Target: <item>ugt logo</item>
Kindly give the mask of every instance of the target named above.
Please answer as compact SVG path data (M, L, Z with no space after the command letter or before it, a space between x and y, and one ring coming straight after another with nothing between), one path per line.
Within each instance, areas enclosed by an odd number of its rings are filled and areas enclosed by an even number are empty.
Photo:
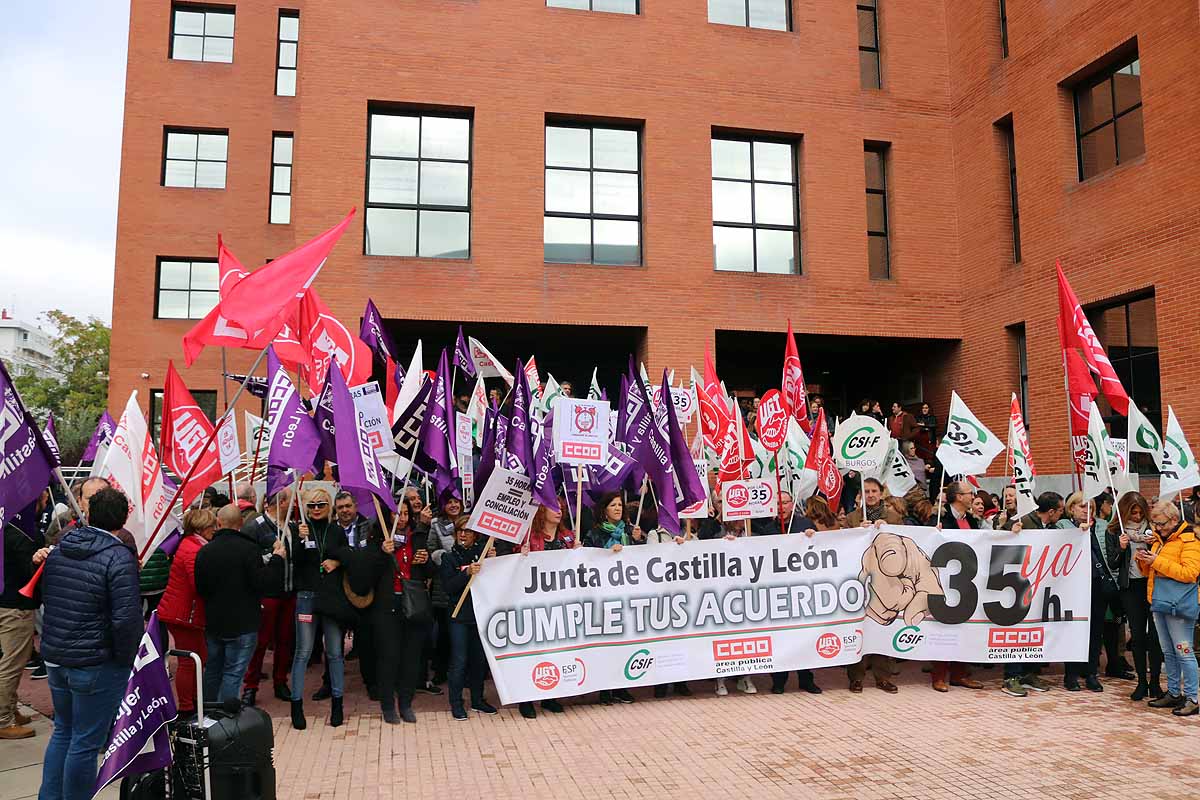
M595 428L597 417L597 409L593 406L586 406L580 405L575 407L573 423L577 432L582 433L591 433Z

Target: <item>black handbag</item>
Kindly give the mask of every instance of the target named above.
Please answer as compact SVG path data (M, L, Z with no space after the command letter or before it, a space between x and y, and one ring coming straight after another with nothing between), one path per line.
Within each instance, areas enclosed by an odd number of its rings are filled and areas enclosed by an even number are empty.
M332 573L321 572L319 584L315 599L315 609L318 614L331 618L344 628L354 626L358 621L359 615L344 591L341 571L336 571Z
M432 621L432 606L429 593L423 581L409 578L410 579L402 579L402 593L400 599L400 612L402 617L411 624L426 624Z

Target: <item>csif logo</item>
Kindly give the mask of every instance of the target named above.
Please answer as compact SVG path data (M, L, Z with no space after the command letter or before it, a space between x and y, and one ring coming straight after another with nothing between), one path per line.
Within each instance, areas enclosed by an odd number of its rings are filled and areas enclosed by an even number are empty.
M633 681L644 677L653 665L654 659L649 650L643 648L634 652L627 661L624 669L624 673L627 680Z
M989 437L982 427L972 420L961 416L952 415L949 422L957 424L958 427L969 427L974 430L977 442L982 444L988 441Z
M871 426L862 426L851 433L843 443L841 453L844 459L853 460L865 455L866 451L880 442L881 437Z
M898 652L908 652L916 648L919 643L923 640L924 635L917 626L908 625L898 630L893 639L893 648Z

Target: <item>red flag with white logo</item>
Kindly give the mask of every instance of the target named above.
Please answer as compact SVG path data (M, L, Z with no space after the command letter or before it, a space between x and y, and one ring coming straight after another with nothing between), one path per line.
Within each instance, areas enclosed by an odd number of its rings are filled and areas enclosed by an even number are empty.
M745 464L753 459L753 447L747 430L740 422L740 413L735 407L731 409L716 372L711 353L706 351L703 386L698 387L698 406L701 419L701 426L706 442L721 459L719 476L740 475L744 472Z
M789 318L788 322L787 339L782 377L782 392L785 403L792 417L795 418L806 434L811 432L808 418L807 395L805 383L793 330Z
M170 360L164 384L160 438L160 449L164 463L181 478L191 472L193 464L199 461L191 478L183 488L182 498L185 508L207 487L222 477L218 448L215 440L210 440L214 427L197 404Z
M308 364L301 366L301 372L313 395L319 394L335 361L340 367L348 386L355 387L369 380L372 370L372 353L369 347L354 333L334 316L315 290L309 289L301 300L299 325L301 346L306 355Z
M813 429L813 434L804 469L813 471L817 478L817 487L827 499L831 510L836 509L840 500L843 487L843 481L832 454L832 449L823 407L820 408Z
M1114 410L1123 416L1128 414L1129 399L1114 369L1079 303L1063 272L1060 264L1056 263L1059 303L1058 326L1062 348L1069 352L1078 347L1090 370L1098 376L1100 388Z

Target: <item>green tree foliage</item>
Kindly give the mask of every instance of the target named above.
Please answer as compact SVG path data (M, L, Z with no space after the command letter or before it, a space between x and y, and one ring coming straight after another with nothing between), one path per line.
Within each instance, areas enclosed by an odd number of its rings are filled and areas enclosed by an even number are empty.
M57 332L53 341L57 373L29 374L13 377L22 400L42 425L48 412L54 414L58 441L64 464L73 465L77 462L107 404L108 386L107 379L111 329L98 319L81 320L61 311L55 310L44 313L44 317Z

